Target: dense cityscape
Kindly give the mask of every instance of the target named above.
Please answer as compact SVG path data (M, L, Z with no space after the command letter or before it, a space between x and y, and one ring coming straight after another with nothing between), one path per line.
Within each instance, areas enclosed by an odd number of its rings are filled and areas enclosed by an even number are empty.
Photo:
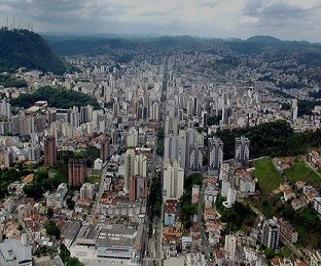
M273 58L263 53L234 52L232 45L248 46L281 45L282 41L266 37L252 37L248 42L198 41L196 47L189 48L184 45L189 38L157 40L161 43L169 42L170 49L159 48L157 43L142 40L133 48L102 47L105 52L61 53L64 63L48 70L21 64L13 70L0 60L0 219L0 265L242 265L316 266L321 265L321 132L320 55L309 65L305 52L275 53ZM1 33L9 40L16 34L35 34L25 30L2 28ZM64 42L47 40L59 52ZM297 44L283 42L291 50ZM307 49L321 49L302 44ZM60 74L57 69L68 65Z

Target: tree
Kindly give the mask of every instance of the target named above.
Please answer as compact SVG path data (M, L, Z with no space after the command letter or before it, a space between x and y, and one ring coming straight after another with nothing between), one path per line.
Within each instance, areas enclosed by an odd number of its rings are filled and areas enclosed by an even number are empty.
M59 255L63 262L66 266L83 266L84 264L80 262L78 258L72 257L70 257L71 254L67 247L63 244L61 244L60 247L60 251Z
M67 247L63 244L61 244L60 247L60 253L59 255L63 262L64 263L66 263L68 259L69 259L71 254Z
M84 264L80 262L78 258L72 257L71 257L67 260L66 265L67 266L83 266Z
M34 198L36 200L41 199L43 195L44 192L43 189L39 183L35 182L34 182L25 186L24 186L23 190L25 194L29 197Z
M38 89L32 93L29 94L27 93L22 94L17 98L11 100L11 104L18 107L22 107L27 108L33 105L36 101L43 100L47 101L49 106L59 108L68 109L76 106L78 107L90 105L96 109L100 109L100 106L96 99L86 94L79 92L71 90L67 90L66 88L59 86L46 86Z
M187 229L191 227L192 223L192 218L194 214L197 214L198 208L197 204L192 204L191 200L192 194L192 189L193 185L200 185L202 184L202 180L203 178L201 174L192 174L187 177L184 182L184 192L180 200L180 202L182 213L182 222L185 228Z
M235 138L243 135L251 140L250 153L251 158L256 158L264 156L276 157L287 156L293 156L303 154L310 150L313 147L319 147L321 143L321 131L320 129L313 131L308 131L297 133L291 128L290 124L283 120L262 124L254 127L228 130L224 130L218 131L215 135L223 141L224 145L224 159L230 159L234 157L234 152Z
M264 250L264 254L268 260L270 260L275 257L275 253L273 249L269 248L267 248Z
M52 218L54 213L52 208L48 208L47 211L47 216L50 220Z
M24 67L30 69L37 69L46 72L51 72L55 74L63 74L71 67L62 59L57 56L49 46L46 40L42 38L39 34L23 29L16 29L10 30L4 27L0 29L0 72L5 71L13 71L21 67Z
M26 87L29 85L23 80L18 79L13 76L7 75L7 74L5 75L0 75L0 86L3 86L5 88L14 87L19 88Z
M60 229L58 227L55 222L51 220L51 221L48 222L45 226L46 233L51 236L53 236L57 239L59 239L61 235Z
M8 185L15 181L20 179L21 177L21 172L16 169L12 168L8 169L0 170L0 199L1 199L8 195Z

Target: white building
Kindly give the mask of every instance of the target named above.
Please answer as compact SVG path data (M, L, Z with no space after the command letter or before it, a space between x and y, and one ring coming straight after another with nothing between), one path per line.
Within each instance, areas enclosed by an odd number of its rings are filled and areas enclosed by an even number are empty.
M84 183L80 189L80 198L83 199L87 199L92 200L94 199L95 191L95 186L93 184L89 183Z
M9 102L5 99L3 99L0 103L0 116L2 116L10 119L11 117L11 106Z
M320 214L321 214L321 197L315 197L314 200L313 204L313 208Z
M241 177L240 182L240 191L244 193L254 193L255 191L255 187L256 183L254 179L250 177Z
M148 158L144 155L138 154L137 155L134 149L128 149L125 154L125 167L124 172L125 190L129 192L129 188L131 177L138 175L142 177L147 177Z
M135 175L138 175L142 177L147 177L147 172L148 158L144 155L140 154L135 156L135 164L134 169Z
M206 266L207 264L204 254L200 253L190 253L186 255L186 265L189 266Z
M177 118L168 116L166 116L165 123L165 135L171 135L169 134L177 135L178 133L178 122Z
M178 136L176 135L168 135L165 137L164 144L164 161L171 160L173 161L178 159L179 147Z
M168 161L167 160L164 164L163 188L163 196L164 194L163 200L165 201L171 199L179 200L183 193L184 175L184 169L181 167L179 165L176 161L172 163Z
M223 197L227 197L229 189L231 188L231 184L230 181L224 179L223 181L222 179L221 186L221 194Z
M218 170L220 169L222 164L223 164L223 142L218 138L212 138L214 139L209 139L209 168L212 170Z
M56 191L57 192L51 193L48 190L45 195L44 195L46 199L46 203L47 207L54 208L62 208L63 206L64 199L68 191L67 184L65 183L63 183L59 185Z
M225 163L221 165L219 177L220 180L228 179L229 175L230 168L228 163Z
M243 250L245 255L246 263L248 263L252 265L252 263L254 263L258 261L258 253L254 250L253 249L248 247L244 247Z
M312 251L314 252L310 252L310 266L320 266L321 264L321 252L317 251Z
M236 253L236 245L237 241L236 236L232 235L226 235L225 238L225 243L224 247L225 253L225 258L229 260L231 260L235 259Z
M134 127L131 127L129 130L127 137L126 142L127 147L137 147L138 145L139 134L138 130Z
M234 189L230 188L229 189L227 194L227 198L225 202L223 202L224 207L229 208L231 208L234 204L236 200L236 191Z
M101 159L99 158L97 158L94 162L94 169L97 170L101 170L102 169L103 163Z
M277 249L279 245L280 235L280 225L273 219L267 219L269 220L265 220L262 228L261 237L261 243L266 247L275 250Z

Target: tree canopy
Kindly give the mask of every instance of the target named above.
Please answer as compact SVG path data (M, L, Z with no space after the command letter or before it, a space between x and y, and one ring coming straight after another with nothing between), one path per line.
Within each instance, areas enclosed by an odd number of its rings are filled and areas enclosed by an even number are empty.
M36 102L42 100L47 101L49 106L58 108L67 109L74 107L74 106L79 107L88 105L92 105L95 109L99 109L100 107L96 99L86 94L79 92L71 90L67 90L66 88L59 86L46 86L38 89L31 93L26 93L20 94L20 96L16 98L11 100L11 104L15 106L20 107L27 108L32 106Z
M0 69L7 71L12 71L22 67L39 70L46 72L51 72L55 74L62 74L68 71L70 67L67 63L57 56L41 36L33 32L22 29L16 29L10 30L4 27L0 29Z
M6 74L7 75L2 74L1 76L0 74L0 86L4 86L2 87L7 88L13 87L20 88L26 87L28 86L27 82L21 79L18 79L10 75Z

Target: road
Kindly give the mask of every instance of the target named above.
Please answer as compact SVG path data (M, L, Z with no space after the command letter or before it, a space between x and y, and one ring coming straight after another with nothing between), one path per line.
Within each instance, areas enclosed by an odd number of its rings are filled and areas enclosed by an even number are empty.
M91 224L93 224L95 219L96 214L100 211L100 201L105 189L105 179L107 175L108 170L107 167L107 162L103 164L101 178L99 189L99 190L96 196L95 200L89 220Z
M204 201L204 196L205 186L203 182L201 190L200 195L198 206L198 225L200 229L201 233L202 241L202 250L206 255L208 260L210 258L211 252L208 240L202 220L203 209Z
M153 234L148 241L147 245L148 249L147 251L148 257L145 257L143 261L143 265L162 265L163 252L162 249L162 228L163 224L162 220L163 214L163 205L161 208L161 217L158 219L154 219L152 226L153 230ZM162 89L161 94L160 111L159 115L158 128L159 129L163 126L165 113L166 108L164 103L166 102L167 92L168 70L168 62L167 59L165 63L163 79L161 89ZM154 179L158 178L157 173L157 165L161 170L161 177L162 175L162 168L161 166L162 162L162 158L159 158L156 153L156 148L154 149L153 160L151 166L151 182L150 187ZM158 146L156 142L155 147ZM153 206L149 206L149 208Z

